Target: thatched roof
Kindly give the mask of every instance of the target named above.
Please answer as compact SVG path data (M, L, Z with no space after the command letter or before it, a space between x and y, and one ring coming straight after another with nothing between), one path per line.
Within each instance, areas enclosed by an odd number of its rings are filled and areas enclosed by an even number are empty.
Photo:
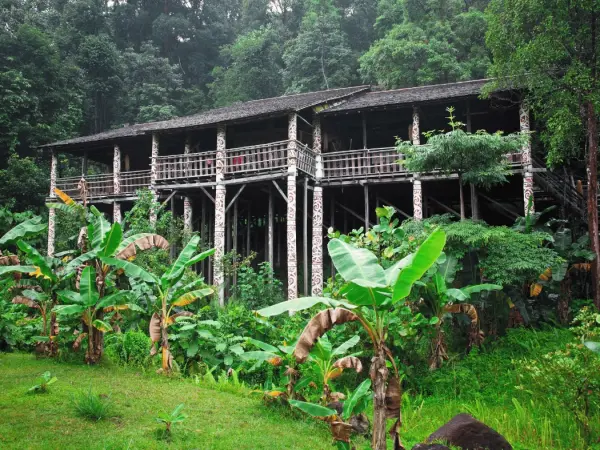
M277 97L239 103L229 106L210 110L197 114L164 121L132 125L119 128L92 135L79 137L45 145L42 147L54 147L67 146L143 135L158 131L183 129L200 127L232 122L302 110L313 106L325 104L346 98L355 94L368 90L369 86L359 86L355 87L342 88Z
M483 86L491 80L486 79L452 83L400 89L383 91L375 91L369 92L351 99L341 104L323 111L322 114L337 113L391 106L399 106L423 103L443 100L477 96L481 93Z

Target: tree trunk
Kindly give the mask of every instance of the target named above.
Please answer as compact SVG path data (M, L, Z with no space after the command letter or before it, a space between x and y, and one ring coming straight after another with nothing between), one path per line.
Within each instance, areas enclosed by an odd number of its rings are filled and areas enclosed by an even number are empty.
M591 249L595 255L595 259L592 264L592 278L594 302L595 307L600 309L600 291L599 287L600 277L600 251L598 215L597 182L597 163L598 141L598 127L595 108L592 102L588 101L585 106L587 118L588 152L587 176L588 180L587 202L588 224Z
M462 178L459 174L459 184L460 204L460 213L461 221L465 220L466 216L465 211L464 190L463 184L462 182Z
M168 329L167 318L166 307L164 304L163 308L161 324L161 335L162 357L162 367L163 373L170 373L172 366L171 360L170 349L168 338Z
M559 321L562 325L567 325L569 322L569 308L571 297L571 278L568 272L560 285L560 294L557 306L557 314Z
M479 205L477 193L475 185L472 183L470 183L471 205L472 215L472 219L475 220L479 220Z
M374 397L373 401L374 409L372 445L372 450L386 450L387 446L386 439L386 404L385 400L386 394L386 383L389 373L386 365L386 361L384 353L383 346L380 344L376 354L372 360L370 370L370 377L373 385Z

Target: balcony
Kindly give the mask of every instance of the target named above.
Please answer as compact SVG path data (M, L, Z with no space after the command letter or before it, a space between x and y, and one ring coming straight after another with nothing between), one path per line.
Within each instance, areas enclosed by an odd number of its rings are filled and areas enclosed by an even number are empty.
M369 180L378 179L382 181L385 180L408 178L412 175L398 162L402 157L394 147L358 150L342 151L322 154L323 168L323 183L330 183L335 182L344 183L357 182L361 180Z
M120 194L114 194L114 181L113 174L103 174L89 175L84 178L87 184L87 199L97 199L111 197L126 197L135 196L137 190L150 186L150 170L137 171L120 172ZM73 198L77 199L81 198L81 194L79 184L82 178L80 175L79 177L67 177L57 179L56 186L67 194Z

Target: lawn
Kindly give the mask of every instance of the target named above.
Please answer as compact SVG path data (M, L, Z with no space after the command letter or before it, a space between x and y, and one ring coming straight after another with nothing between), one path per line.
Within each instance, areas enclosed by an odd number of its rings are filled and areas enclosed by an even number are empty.
M171 379L120 367L92 367L35 359L32 355L18 354L1 354L0 362L0 449L139 449L168 448L228 449L330 449L329 430L322 424L309 419L295 418L289 413L264 406L258 396L235 394L198 386L186 380ZM71 404L71 395L82 390L88 390L91 386L97 393L109 395L112 402L115 416L109 419L93 422L77 416ZM184 423L175 425L171 443L157 438L157 432L161 428L155 419L159 412L170 412L178 403L185 403L184 413L189 416ZM37 377L48 369L59 379L46 394L26 394L28 388L34 385Z

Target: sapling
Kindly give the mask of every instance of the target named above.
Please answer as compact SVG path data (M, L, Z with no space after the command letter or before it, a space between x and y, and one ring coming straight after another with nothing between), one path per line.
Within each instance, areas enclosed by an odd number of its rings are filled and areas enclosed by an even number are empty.
M53 384L57 381L57 377L53 376L50 371L45 371L37 381L39 383L31 387L28 391L30 393L48 393L48 387Z
M187 417L185 414L181 414L181 410L183 409L184 405L182 402L181 404L177 405L173 411L169 414L163 413L159 415L156 419L159 423L164 423L166 427L165 433L170 435L171 431L172 424L183 422Z

